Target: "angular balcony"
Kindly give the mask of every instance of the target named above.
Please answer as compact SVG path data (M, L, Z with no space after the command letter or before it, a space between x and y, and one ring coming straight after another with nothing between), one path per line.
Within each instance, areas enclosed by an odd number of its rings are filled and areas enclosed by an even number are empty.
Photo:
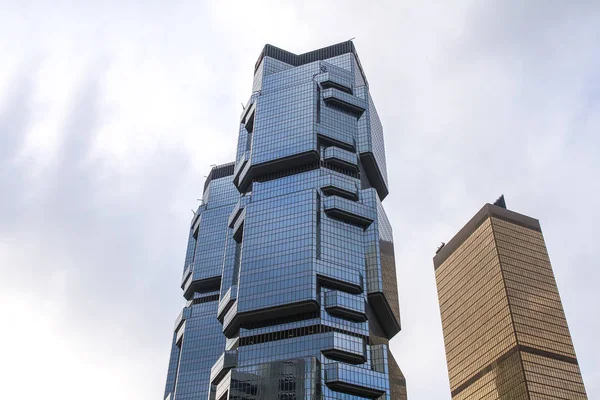
M349 151L353 151L356 149L355 142L354 138L347 132L340 128L337 128L319 123L317 123L316 128L319 140L325 143L339 147L343 148Z
M194 278L193 275L190 279L186 281L186 284L183 289L184 291L184 297L188 300L192 300L195 293L205 293L213 291L218 291L220 287L221 281L221 276L219 275L217 276L206 277L198 278L199 277Z
M179 326L175 332L176 334L176 338L175 343L179 346L181 346L181 344L185 330L186 324L186 320L183 320L183 321Z
M228 226L232 229L236 221L245 207L250 201L251 197L250 195L243 195L238 201L231 213L228 220Z
M206 208L206 204L200 204L192 219L190 226L190 228L194 228L197 223L199 220L202 213Z
M396 281L396 268L394 258L394 253L393 242L389 242L384 240L379 240L380 233L372 236L366 235L366 267L367 277L366 282L368 303L380 322L380 326L387 337L391 339L401 328L401 320L398 299L398 291ZM380 223L379 228L383 226Z
M358 118L367 109L368 105L365 100L347 93L338 89L334 88L330 88L323 91L323 98L326 103L334 105L339 107L349 112L355 114Z
M372 208L360 203L356 202L337 196L329 196L324 199L324 209L327 215L352 224L358 225L366 229L373 222L376 217L376 212Z
M334 88L350 94L352 94L352 89L353 85L351 80L345 78L337 74L332 71L329 71L318 75L315 79L318 82L320 82L323 89Z
M357 201L358 199L358 187L357 183L347 179L334 175L329 175L323 182L321 185L321 190L325 196L331 196L336 195L350 200Z
M326 336L325 342L326 346L320 351L327 357L336 360L354 364L361 364L367 361L366 351L366 347L363 339L353 336L337 332L330 332L323 335Z
M386 374L359 367L338 362L330 363L324 365L325 377L325 383L331 389L340 392L375 399L385 393L387 386Z
M377 345L370 345L370 352L371 366L372 370L383 373L385 373L388 365L388 346L385 344L381 344Z
M223 321L223 331L224 335L228 338L232 338L234 334L239 327L237 323L238 312L237 311L238 307L238 303L234 302L229 308L229 310L224 314Z
M180 328L184 321L191 317L191 311L192 311L191 307L184 307L177 317L174 324L174 331L176 331Z
M234 183L235 183L239 182L240 174L246 165L248 161L250 156L250 152L249 151L245 151L240 158L236 163L234 169L233 177Z
M233 368L237 367L238 361L238 353L237 349L235 350L228 350L223 353L215 363L211 369L210 378L211 384L216 385L220 382L227 373Z
M367 150L359 148L358 150L362 166L367 177L373 188L375 188L378 194L380 200L384 200L389 192L387 184L387 179L384 175L385 171L385 167L381 165L382 170L376 159L372 147Z
M360 271L347 268L342 269L336 268L331 264L322 262L318 262L315 269L317 274L318 283L327 287L342 290L350 293L359 294L363 292L364 282L362 273Z
M188 264L182 276L181 287L185 291L186 286L188 286L191 281L192 272L193 272L192 268L192 264Z
M238 301L234 302L225 314L223 318L223 334L230 339L234 338L239 331L240 327L248 323L255 323L282 318L290 317L295 315L306 314L319 311L319 304L316 298L316 294L312 295L308 295L298 301L261 308L247 302L239 303L243 295L239 295ZM307 289L307 292L315 290Z
M252 164L249 159L250 156L248 154L248 159L244 161L238 172L234 177L233 183L237 186L239 190L245 191L251 183L251 177L249 173L251 168Z
M253 98L250 98L247 103L240 117L240 123L244 123L243 124L247 123L247 122L249 118L255 110L256 108L256 103L255 103Z
M196 277L194 274L193 264L189 264L184 273L182 278L181 287L184 293L184 297L188 300L192 300L193 296L195 292L204 293L215 290L219 290L220 286L221 276L204 276L197 271Z
M343 318L359 322L362 322L366 320L365 307L365 300L360 296L338 291L327 291L324 295L324 306L326 311L331 314Z
M230 369L230 370L226 372L217 385L213 385L210 381L208 385L209 387L209 399L226 400L230 399L229 392L231 388L232 383L232 375L235 371L234 369Z
M358 158L356 154L338 147L333 146L325 148L323 155L323 160L329 164L342 168L356 170L358 170Z
M237 285L232 285L227 291L225 295L221 298L219 302L217 314L217 318L222 322L225 314L230 308L237 299L238 287Z
M245 221L246 212L246 208L244 208L241 212L237 219L235 221L233 227L233 237L236 242L241 242L242 238L244 221Z

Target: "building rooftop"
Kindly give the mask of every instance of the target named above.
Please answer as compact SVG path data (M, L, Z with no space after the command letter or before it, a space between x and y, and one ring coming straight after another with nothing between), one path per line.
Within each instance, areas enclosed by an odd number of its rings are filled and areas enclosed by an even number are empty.
M235 162L230 162L222 165L214 166L211 170L205 181L204 186L204 192L208 187L208 186L213 179L217 179L232 175L233 175L235 164Z
M255 65L255 73L264 57L270 57L296 67L313 62L327 59L349 53L353 53L365 82L367 82L367 80L363 70L355 47L352 41L348 39L348 41L343 42L301 54L295 54L277 47L270 44L266 44L261 52Z
M494 217L505 220L510 222L536 231L541 232L541 227L538 220L530 217L507 209L503 194L494 204L485 204L467 223L448 243L442 246L438 250L433 258L434 264L434 268L437 269L464 241L489 217Z

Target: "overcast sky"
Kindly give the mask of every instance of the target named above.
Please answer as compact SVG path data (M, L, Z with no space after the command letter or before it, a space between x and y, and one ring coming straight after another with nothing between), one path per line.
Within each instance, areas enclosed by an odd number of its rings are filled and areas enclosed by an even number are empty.
M385 132L390 194L384 203L394 229L403 329L392 342L393 351L406 376L410 400L450 398L432 257L439 242L449 240L480 207L504 193L509 208L540 219L589 397L600 398L600 308L598 251L600 204L600 3L596 1L378 1L376 6L363 1L265 1L165 2L147 1L45 2L0 0L0 322L0 374L5 399L142 400L161 398L164 389L173 323L184 302L179 286L190 220L210 165L233 161L241 106L250 96L254 63L266 42L299 54L354 37Z

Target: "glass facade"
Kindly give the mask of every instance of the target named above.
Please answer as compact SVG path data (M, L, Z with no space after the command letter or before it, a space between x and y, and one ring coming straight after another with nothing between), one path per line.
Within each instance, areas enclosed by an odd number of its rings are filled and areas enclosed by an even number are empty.
M502 197L498 205L487 205L446 245L439 249L434 260L452 399L587 399L585 390L541 230L538 221L506 209Z
M388 193L383 129L368 89L368 84L352 41L297 55L267 44L255 65L253 91L241 115L236 161L212 168L205 184L202 202L192 220L181 286L188 303L176 320L164 398L172 400L199 399L337 399L352 400L367 399L394 400L406 398L406 381L389 348L389 340L401 330L392 229L381 203Z

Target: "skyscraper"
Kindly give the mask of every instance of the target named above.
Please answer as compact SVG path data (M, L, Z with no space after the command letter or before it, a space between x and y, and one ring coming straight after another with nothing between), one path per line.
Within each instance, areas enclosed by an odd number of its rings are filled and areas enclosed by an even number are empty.
M400 322L392 230L381 203L388 191L382 126L369 91L369 87L353 43L349 41L299 55L266 44L255 66L252 94L241 115L236 162L214 167L205 182L203 201L192 219L181 287L188 302L175 323L165 396L169 400L208 399L405 399L406 393L405 379L389 349L389 341L400 329Z
M444 246L440 248L434 258L434 262L451 389L452 399L587 399L586 394L540 226L538 220L507 210L503 195L493 204L487 204Z

